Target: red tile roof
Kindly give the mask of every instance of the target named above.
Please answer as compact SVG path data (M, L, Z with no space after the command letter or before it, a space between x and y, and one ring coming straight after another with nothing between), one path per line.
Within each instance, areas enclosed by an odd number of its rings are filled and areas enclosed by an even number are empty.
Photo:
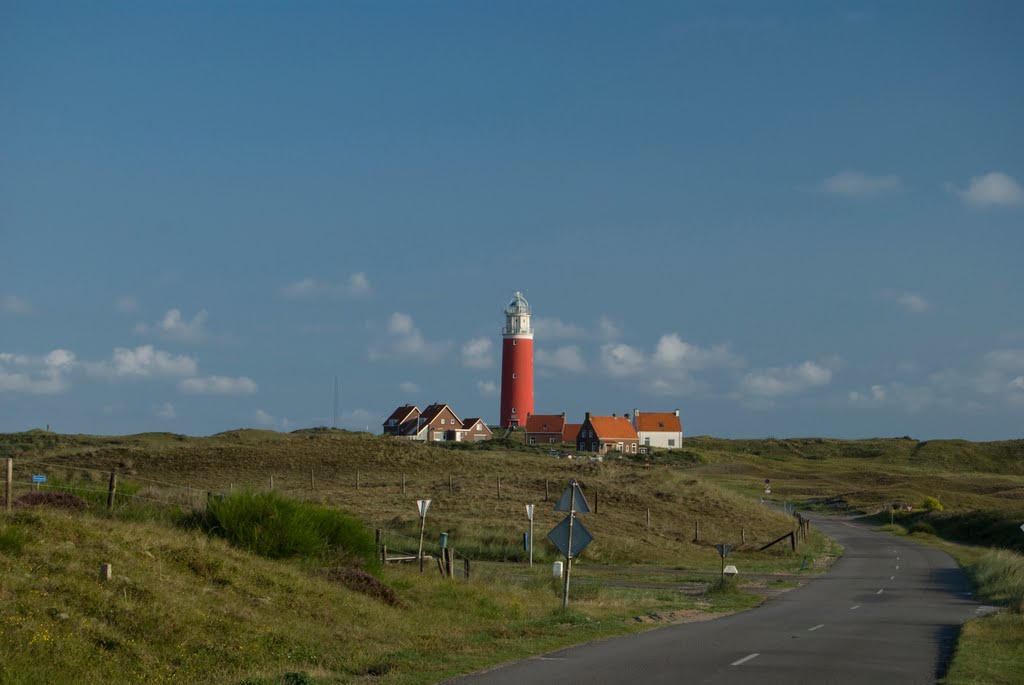
M630 421L623 417L590 416L590 423L598 437L602 440L622 439L637 440L639 439L636 431Z
M425 408L421 415L425 422L430 423L446 408L448 409L461 425L462 420L455 413L450 406L444 403L436 403L430 405Z
M564 415L540 415L532 414L527 418L526 429L526 433L556 433L561 434L565 424L565 419Z
M414 412L419 415L419 411L417 407L413 405L407 404L396 409L388 418L385 422L387 424L392 420L396 421L394 425L402 424L409 416L409 415Z
M473 418L469 418L464 420L462 426L464 429L469 430L473 428L477 422L481 422L484 428L490 430L486 423L481 421L480 417L475 417Z
M562 432L562 442L570 443L574 443L578 437L579 431L583 424L572 424L566 423Z
M681 432L682 430L679 417L673 412L662 413L656 412L641 412L635 416L636 428L639 431L652 432Z

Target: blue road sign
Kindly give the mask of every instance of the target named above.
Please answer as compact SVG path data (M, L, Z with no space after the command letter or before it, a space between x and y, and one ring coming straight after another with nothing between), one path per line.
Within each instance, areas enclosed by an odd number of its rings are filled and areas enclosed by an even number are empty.
M48 480L47 479L46 475L41 475L37 474L32 476L33 483L44 483Z

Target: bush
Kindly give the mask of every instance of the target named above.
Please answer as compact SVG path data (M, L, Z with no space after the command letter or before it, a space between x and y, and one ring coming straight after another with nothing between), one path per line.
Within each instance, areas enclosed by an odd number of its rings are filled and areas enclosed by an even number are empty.
M243 491L221 499L210 500L206 510L186 518L186 524L193 525L208 533L222 537L235 545L269 558L299 558L340 560L364 567L376 567L376 547L370 531L358 520L342 511L321 505L287 499L273 492L261 493Z
M943 511L944 508L938 498L933 497L925 497L921 505L921 508L928 512L935 511Z
M936 535L936 532L933 526L929 523L922 521L916 521L908 529L911 534L916 533L920 533L932 535Z
M50 492L33 492L22 495L13 501L13 506L18 508L41 506L48 506L67 510L78 511L85 509L88 505L82 498L67 492L54 491Z

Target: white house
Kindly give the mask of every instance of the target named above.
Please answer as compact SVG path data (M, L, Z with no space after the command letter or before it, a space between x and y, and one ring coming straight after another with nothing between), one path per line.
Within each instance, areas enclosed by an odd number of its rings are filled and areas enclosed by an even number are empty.
M673 412L664 413L660 412L645 412L635 409L633 416L633 424L637 432L641 447L674 449L681 446L683 434L678 408Z

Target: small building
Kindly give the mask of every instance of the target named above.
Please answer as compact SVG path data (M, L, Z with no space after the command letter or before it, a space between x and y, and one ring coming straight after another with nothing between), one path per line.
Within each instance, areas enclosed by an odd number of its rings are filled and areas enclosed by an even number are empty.
M409 432L414 431L420 426L418 420L421 414L420 410L415 405L407 404L397 408L385 421L383 425L383 434L388 435L404 437L410 437Z
M482 419L476 417L463 420L463 430L462 441L477 441L490 440L493 436L492 431Z
M636 430L627 417L607 416L593 416L587 411L576 441L577 450L595 452L602 455L610 451L616 451L624 453L637 454L639 447L639 440Z
M642 448L660 448L673 449L681 446L683 434L678 408L673 412L643 412L634 408L633 421Z
M527 416L525 432L528 445L540 445L557 444L563 442L563 432L565 424L565 412L559 415L541 415L531 414Z

